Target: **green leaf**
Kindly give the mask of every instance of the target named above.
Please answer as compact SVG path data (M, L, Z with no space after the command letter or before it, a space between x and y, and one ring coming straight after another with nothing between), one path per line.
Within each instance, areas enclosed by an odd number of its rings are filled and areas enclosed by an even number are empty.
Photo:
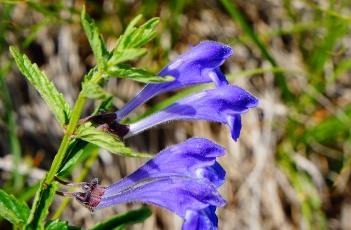
M129 49L117 50L119 49L114 50L112 55L110 59L109 58L108 66L112 66L120 63L132 60L134 60L146 54L147 50L144 48L127 48Z
M26 77L39 93L44 100L48 105L61 125L62 126L68 123L70 117L71 111L69 104L65 100L62 94L58 92L58 91L52 82L48 78L45 73L40 70L36 64L32 64L26 55L20 53L18 49L14 47L10 47L10 51L16 62L18 67L22 74Z
M57 219L57 220L52 221L48 223L45 227L45 230L78 230L81 228L74 226L70 226L67 221L62 221Z
M145 23L139 27L136 27L136 24L139 22L142 17L141 14L131 21L124 33L119 39L117 45L114 49L121 50L129 48L137 48L141 47L150 41L156 36L156 32L155 29L159 22L159 18L153 18L149 20Z
M98 129L88 124L84 124L77 129L76 137L83 140L96 145L109 151L116 154L129 157L152 157L148 154L146 153L139 153L135 152L131 149L125 146L123 142L118 139L117 137L113 135Z
M139 223L144 221L149 217L150 217L152 213L150 209L146 207L142 207L142 208L124 213L113 217L108 220L98 224L92 228L90 229L93 230L118 229L123 229L127 226L132 224Z
M25 229L35 230L38 229L44 229L44 223L45 219L48 214L48 210L51 203L54 198L55 192L57 189L57 183L55 182L49 185L43 184L45 180L45 178L41 181L40 187L41 188L40 192L36 193L32 207L31 212L26 224Z
M126 78L129 79L145 83L152 83L169 82L174 80L175 79L171 76L166 76L164 77L158 76L146 70L131 67L128 65L124 64L120 64L120 65L109 68L108 73L109 74L114 77Z
M21 226L22 227L27 221L29 214L30 211L26 203L22 202L18 200L12 195L11 195L0 189L0 216L6 219L13 224L17 226Z
M103 90L98 84L93 83L90 81L84 81L82 85L82 91L84 95L88 98L94 99L98 99L102 100L111 97L112 95Z
M61 168L58 173L58 176L62 176L66 175L71 171L73 167L84 161L93 151L96 151L97 146L81 140L77 139L74 139L70 144L69 148L67 152L67 157L61 165Z
M106 63L106 57L109 55L102 37L99 32L97 27L94 21L86 12L85 7L83 7L83 9L81 13L81 22L93 52L97 62L99 70L100 69L101 70L105 69Z

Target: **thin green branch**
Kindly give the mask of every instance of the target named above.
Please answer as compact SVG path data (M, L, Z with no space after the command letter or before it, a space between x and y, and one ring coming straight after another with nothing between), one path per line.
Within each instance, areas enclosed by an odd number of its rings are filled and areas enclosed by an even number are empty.
M64 159L69 146L69 144L76 129L82 112L86 101L86 98L81 91L77 99L72 112L66 131L59 148L57 153L48 172L46 178L45 176L44 181L37 192L39 199L43 199L39 194L43 194L46 190L51 189L55 189L57 188L50 185L54 182L54 178L60 168L61 163ZM103 77L103 73L100 71L96 71L93 75L90 81L97 83ZM36 213L38 206L33 204L32 208L31 213ZM37 201L41 203L41 200ZM48 209L50 205L47 205ZM52 202L52 200L49 201Z

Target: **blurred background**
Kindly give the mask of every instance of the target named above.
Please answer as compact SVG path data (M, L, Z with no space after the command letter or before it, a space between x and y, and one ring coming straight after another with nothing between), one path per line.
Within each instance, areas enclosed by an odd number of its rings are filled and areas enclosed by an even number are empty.
M88 12L95 20L106 41L111 47L133 17L142 13L145 19L160 17L161 21L156 39L148 45L149 53L134 65L157 72L177 55L203 40L214 40L226 43L233 47L235 55L224 64L223 69L231 83L247 89L260 99L260 106L243 115L243 128L238 143L232 140L226 126L204 122L174 122L159 126L127 141L127 145L137 150L156 153L165 147L182 141L193 136L207 137L224 146L228 152L220 161L227 172L227 181L220 191L229 203L218 211L220 229L351 229L351 47L351 2L347 0L183 0L158 1L154 0L48 1L31 0L25 1L0 0L0 184L3 189L30 203L40 180L49 167L59 145L63 132L40 97L19 72L8 52L9 45L17 46L45 71L69 102L73 103L80 89L80 83L84 75L94 63L92 52L80 24L79 16L84 2ZM71 180L89 180L94 177L100 177L103 184L107 185L130 173L142 164L142 160L120 157L103 150L97 151L74 169ZM70 200L66 207L61 197L57 197L51 209L53 215L61 208L62 218L75 225L89 227L108 216L138 207L138 204L122 205L93 213L76 202ZM130 229L179 229L182 222L180 218L164 210L153 207L153 215L142 224L135 225ZM137 93L143 85L132 81L112 79L107 86L108 92L112 94L114 108L120 107ZM132 114L139 115L175 93L160 95ZM86 108L85 116L93 111L94 103L90 102ZM9 224L2 220L0 224L1 229L10 228Z

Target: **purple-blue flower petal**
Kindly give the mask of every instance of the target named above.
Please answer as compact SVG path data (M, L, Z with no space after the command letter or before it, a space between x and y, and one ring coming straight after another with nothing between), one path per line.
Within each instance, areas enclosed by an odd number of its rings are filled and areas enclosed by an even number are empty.
M198 210L196 211L192 210L188 210L185 217L185 220L182 226L182 230L217 230L218 228L218 219L215 212L217 207L213 206L208 206L208 207L202 210Z
M247 111L250 108L257 106L258 100L252 95L240 87L229 85L219 87L217 88L203 91L186 97L180 100L164 109L145 118L129 126L129 132L126 137L132 136L156 125L173 120L207 120L227 124L230 128L233 139L235 140L239 137L241 126L241 121L240 114Z
M109 186L109 189L105 191L105 195L109 195L115 193L115 191L131 185L131 184L153 177L179 175L197 178L206 178L215 185L222 184L225 176L225 170L215 161L217 157L225 155L224 149L220 146L207 139L201 138L191 138L182 143L169 147L160 152L155 158L150 160L129 176Z
M221 156L225 153L222 147L204 138L192 138L180 144L169 147L161 152L133 173L120 181L104 188L104 192L98 204L94 208L99 209L123 203L134 202L140 202L152 204L165 208L175 213L186 220L187 212L191 210L204 214L213 209L208 209L209 206L214 207L221 207L225 205L225 201L218 192L217 188L224 182L225 172L215 158Z
M210 205L221 207L225 205L225 202L214 186L205 179L199 179L177 176L166 176L164 177L157 177L149 178L145 180L139 181L130 186L118 191L114 191L116 194L107 195L103 195L100 202L96 207L96 209L104 208L110 206L123 203L138 202L148 203L165 208L184 218L187 210L191 209L194 210L204 209ZM105 190L108 191L109 187Z
M226 172L225 171L220 164L216 161L214 164L208 167L200 168L196 170L197 177L202 178L206 178L210 181L211 181L214 186L218 188L219 187L223 184L225 180L225 176Z
M161 93L196 84L206 83L214 81L219 87L228 83L224 75L219 68L224 62L228 58L233 54L232 48L224 44L213 41L205 41L200 43L182 55L181 55L163 69L159 74L161 76L165 76L169 75L174 77L175 81L156 84L148 84L140 91L138 95L131 100L126 105L116 112L118 120L122 119L137 107L152 98L152 97Z

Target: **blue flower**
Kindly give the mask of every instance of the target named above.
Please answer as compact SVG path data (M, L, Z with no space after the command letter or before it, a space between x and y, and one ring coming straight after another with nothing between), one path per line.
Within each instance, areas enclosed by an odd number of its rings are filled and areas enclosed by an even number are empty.
M224 155L224 149L220 146L204 138L192 138L180 144L165 149L133 173L121 180L107 187L100 187L95 181L88 186L85 183L84 192L77 192L72 194L76 199L88 207L94 210L99 209L123 203L136 202L148 203L165 208L175 213L185 220L183 230L192 229L216 229L217 223L217 218L215 212L216 207L221 207L225 205L225 201L218 192L217 188L224 183L225 171L216 160L217 157Z
M232 137L235 141L239 137L241 128L241 114L245 112L250 108L257 106L258 100L252 95L243 89L242 88L230 85L226 85L218 88L203 91L186 97L160 111L149 116L135 123L129 125L129 131L124 137L129 137L135 135L153 126L173 120L207 120L227 124L230 128Z
M202 229L209 230L217 230L218 228L218 219L215 212L216 210L216 206L211 205L206 208L201 210L196 211L192 210L188 210L186 214L184 224L183 222L182 230ZM196 228L193 227L196 226Z
M156 84L148 84L140 91L138 95L131 100L126 105L116 112L118 120L121 120L137 107L160 93L166 92L196 84L207 83L214 81L219 86L224 85L228 83L223 73L221 72L220 67L228 57L229 58L233 53L232 49L227 45L213 41L205 41L200 43L182 55L178 57L163 69L162 69L158 76L165 76L169 75L174 77L176 79L171 82L160 83Z

